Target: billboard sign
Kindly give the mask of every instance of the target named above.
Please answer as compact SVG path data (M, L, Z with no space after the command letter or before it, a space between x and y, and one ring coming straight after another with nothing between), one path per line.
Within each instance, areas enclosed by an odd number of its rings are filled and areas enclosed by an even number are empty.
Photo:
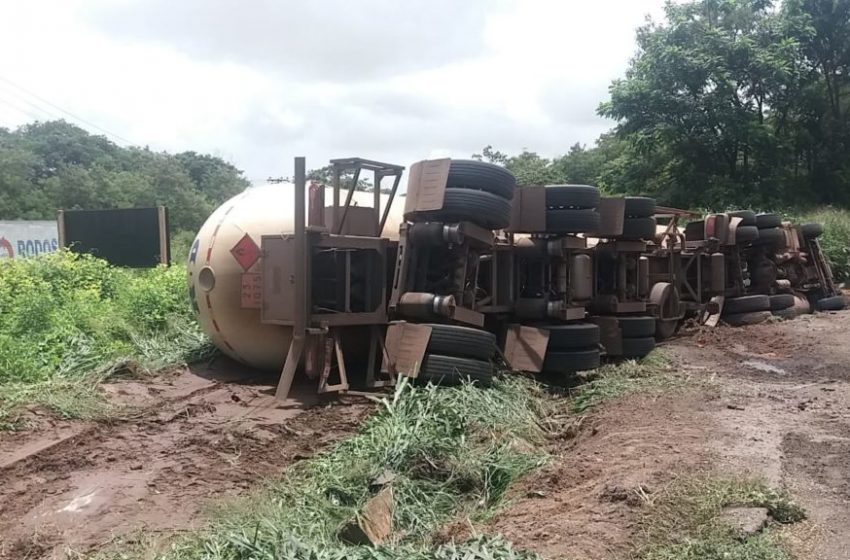
M12 220L8 221L0 221L0 259L9 258L25 258L55 251L59 248L57 223L53 221L37 221Z

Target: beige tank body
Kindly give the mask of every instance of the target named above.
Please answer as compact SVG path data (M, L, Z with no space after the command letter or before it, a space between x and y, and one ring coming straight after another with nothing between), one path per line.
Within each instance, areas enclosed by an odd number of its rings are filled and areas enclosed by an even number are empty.
M292 233L294 220L293 206L294 188L293 184L281 183L251 187L222 204L207 220L200 229L193 243L188 262L188 282L190 294L201 327L223 353L249 366L264 369L281 369L291 340L291 328L260 323L260 309L246 309L241 306L242 273L258 273L261 268L260 260L254 260L261 242L261 236ZM397 197L392 206L383 233L385 237L397 240L403 212L403 201ZM355 192L352 204L373 207L373 194L366 192ZM332 199L332 189L328 188L324 196L328 204ZM388 195L381 195L382 207L388 202ZM343 202L346 193L342 191Z

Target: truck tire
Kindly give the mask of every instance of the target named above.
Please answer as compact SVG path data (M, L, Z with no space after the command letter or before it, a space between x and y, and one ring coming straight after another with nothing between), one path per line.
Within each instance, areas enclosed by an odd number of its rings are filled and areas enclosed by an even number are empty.
M769 311L752 311L754 312L739 313L722 316L722 320L731 326L741 326L758 324L764 322L772 317L772 313Z
M794 306L795 300L793 294L782 293L784 294L777 294L769 296L770 302L770 310L775 312L789 308Z
M651 316L628 316L626 317L618 317L618 323L623 338L638 338L653 337L656 329L656 319Z
M623 231L621 238L626 239L638 239L651 240L655 238L656 230L656 219L652 217L643 217L635 218L631 217L624 220Z
M725 301L723 312L725 314L739 314L751 312L757 312L770 310L770 298L766 295L750 295L734 298L730 298Z
M567 352L547 352L542 369L543 373L570 373L595 369L600 366L600 353L597 348Z
M621 357L628 358L641 358L649 354L656 347L656 342L654 337L650 336L651 337L635 338L622 338L622 352Z
M742 245L751 243L759 239L759 231L757 227L753 226L743 226L739 225L736 229L735 240L736 245Z
M756 215L756 225L759 229L776 228L781 227L782 223L782 218L778 214L772 213L762 213Z
M776 247L785 243L785 235L783 230L778 227L769 227L771 228L758 229L758 239L752 243L754 245Z
M659 320L656 320L656 327L655 336L656 340L661 341L671 337L677 332L681 324L679 319L663 319Z
M546 207L553 208L592 209L598 207L600 200L600 193L597 187L586 185L546 185L545 190Z
M815 308L819 311L836 311L846 309L846 301L844 297L839 295L820 299L816 301Z
M741 218L741 222L739 224L739 229L741 225L742 226L750 226L757 227L757 221L755 212L748 210L739 210L735 211L728 212L729 217L736 217Z
M496 351L496 337L492 333L482 330L455 325L427 324L432 330L426 352L430 354L435 354L453 357L469 358L483 360L489 360Z
M626 218L644 218L654 216L656 208L656 200L648 197L632 196L626 196L624 203L624 213Z
M511 201L491 193L478 190L459 188L452 188L445 191L443 209L423 213L424 217L429 220L450 222L469 221L487 229L496 230L509 226L511 214Z
M548 232L569 233L591 233L599 230L601 218L599 213L595 210L591 209L550 209L546 211L546 228Z
M450 189L456 188L478 190L487 192L509 200L513 198L516 185L516 180L513 174L505 168L495 164L471 160L452 160L451 162L446 186Z
M576 323L572 324L550 325L540 327L548 330L549 336L548 349L555 352L564 351L569 351L574 349L595 347L599 344L600 338L600 331L598 325L591 323Z
M788 308L775 311L772 312L773 315L781 318L785 320L791 320L799 316L800 312L793 306Z
M493 371L493 365L489 362L478 360L433 354L428 354L423 360L417 380L424 383L432 383L436 385L457 385L467 380L483 386L488 386L492 383Z
M808 223L800 225L800 229L803 237L807 239L812 239L820 237L823 233L824 229L822 224L818 223Z

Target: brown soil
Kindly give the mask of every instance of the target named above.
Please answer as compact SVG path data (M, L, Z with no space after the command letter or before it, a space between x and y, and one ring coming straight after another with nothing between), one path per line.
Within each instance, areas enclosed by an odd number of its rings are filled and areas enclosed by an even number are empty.
M136 413L112 424L50 420L46 415L38 416L28 431L0 434L0 560L64 558L68 551L85 552L140 529L178 531L192 527L203 518L202 511L211 501L241 494L264 478L281 472L289 463L311 455L354 431L371 408L365 403L322 405L315 398L291 399L282 405L273 399L273 378L257 379L229 361L219 360L214 366L181 371L151 382L121 381L104 387L112 401L132 406ZM310 395L308 387L300 393Z
M475 531L501 533L520 547L533 550L548 558L610 559L625 556L640 538L640 518L651 506L652 494L682 476L702 472L753 475L790 490L807 511L810 519L785 531L797 557L806 560L845 560L850 557L850 376L850 312L800 317L795 321L736 328L722 327L693 331L666 344L677 374L710 381L658 394L635 394L605 405L584 418L578 436L569 440L570 427L550 446L554 457L550 466L519 485L506 509ZM456 539L470 533L469 523L451 533Z
M651 507L652 495L679 477L703 471L752 474L789 489L808 512L810 519L785 531L802 560L846 560L850 546L850 374L850 312L802 317L790 322L691 331L665 345L676 374L690 379L683 388L628 396L602 406L551 438L552 463L516 486L503 510L488 522L473 528L467 521L447 529L445 537L463 538L473 532L501 532L518 546L537 551L547 558L613 559L625 556L640 536L640 517ZM261 479L353 432L371 408L365 404L315 406L315 402L292 401L281 407L272 399L272 379L256 380L226 361L216 367L184 372L151 383L119 382L106 387L112 400L142 407L140 415L113 423L55 422L41 416L29 432L0 434L0 559L61 559L67 550L87 551L141 528L170 532L197 526L208 503L245 492Z

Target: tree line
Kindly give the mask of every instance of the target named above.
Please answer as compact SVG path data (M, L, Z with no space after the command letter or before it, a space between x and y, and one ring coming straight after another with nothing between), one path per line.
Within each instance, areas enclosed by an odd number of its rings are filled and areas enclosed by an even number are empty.
M672 206L713 208L739 206L774 208L781 206L850 205L850 0L786 0L780 4L765 0L700 0L666 4L664 22L650 22L637 31L637 51L624 77L610 84L610 98L599 105L598 114L618 121L613 130L600 136L592 148L574 144L564 156L548 160L529 150L510 156L488 147L474 157L500 163L513 170L522 184L569 183L593 183L612 193L648 194Z
M92 135L77 126L61 120L27 124L15 130L0 128L0 219L55 219L57 209L104 209L166 205L169 209L169 217L172 231L196 231L219 204L249 186L241 171L218 157L190 152L171 154L135 147L123 148L102 136Z

